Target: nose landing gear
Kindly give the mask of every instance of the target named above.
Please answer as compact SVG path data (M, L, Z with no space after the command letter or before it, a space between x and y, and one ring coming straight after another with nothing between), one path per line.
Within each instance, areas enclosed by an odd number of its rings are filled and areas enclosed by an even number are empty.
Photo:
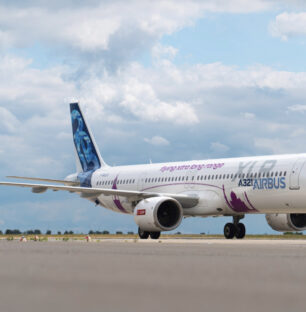
M233 223L227 223L224 227L224 235L226 239L233 239L235 236L237 239L241 239L245 237L246 230L244 224L239 222L243 217L244 219L244 215L242 216L234 216L233 219Z

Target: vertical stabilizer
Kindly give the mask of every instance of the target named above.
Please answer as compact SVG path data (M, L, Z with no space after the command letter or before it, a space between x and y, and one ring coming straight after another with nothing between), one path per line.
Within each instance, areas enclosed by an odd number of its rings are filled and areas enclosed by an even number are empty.
M82 111L78 103L71 103L70 107L72 126L73 137L75 149L77 157L77 168L78 172L82 171L85 172L95 170L106 165L101 156L98 148L90 130L83 115Z

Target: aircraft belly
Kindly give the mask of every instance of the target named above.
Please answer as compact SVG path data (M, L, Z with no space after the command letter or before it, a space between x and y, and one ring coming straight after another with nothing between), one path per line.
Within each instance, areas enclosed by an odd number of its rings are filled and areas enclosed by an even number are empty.
M101 205L102 206L113 211L118 212L129 214L133 212L133 209L131 205L127 200L126 198L117 196L105 196L101 195L99 198Z

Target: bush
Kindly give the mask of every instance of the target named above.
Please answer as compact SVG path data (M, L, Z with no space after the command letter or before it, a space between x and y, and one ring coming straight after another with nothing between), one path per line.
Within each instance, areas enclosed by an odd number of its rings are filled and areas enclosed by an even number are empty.
M12 230L8 229L7 229L5 233L7 235L20 235L21 233L21 231L17 229Z
M46 233L46 235L51 235L52 234L51 230L47 230Z
M284 232L283 235L303 235L303 232Z
M110 231L106 231L106 230L102 232L102 234L107 235L111 234L108 232Z
M124 233L122 231L118 231L117 230L116 235L122 235Z
M61 235L61 231L59 231L58 230L57 235Z

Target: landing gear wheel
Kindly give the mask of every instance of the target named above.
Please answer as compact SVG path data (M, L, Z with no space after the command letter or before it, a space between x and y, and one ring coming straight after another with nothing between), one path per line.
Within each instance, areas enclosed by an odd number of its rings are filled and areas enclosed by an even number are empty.
M160 232L150 232L150 235L151 239L158 239L160 236Z
M226 239L233 239L235 235L236 229L233 223L227 223L224 227L224 235Z
M236 231L235 235L237 239L241 239L245 237L246 230L244 224L242 223L238 223L236 227Z
M150 233L139 228L138 230L138 234L141 240L142 239L148 239Z

